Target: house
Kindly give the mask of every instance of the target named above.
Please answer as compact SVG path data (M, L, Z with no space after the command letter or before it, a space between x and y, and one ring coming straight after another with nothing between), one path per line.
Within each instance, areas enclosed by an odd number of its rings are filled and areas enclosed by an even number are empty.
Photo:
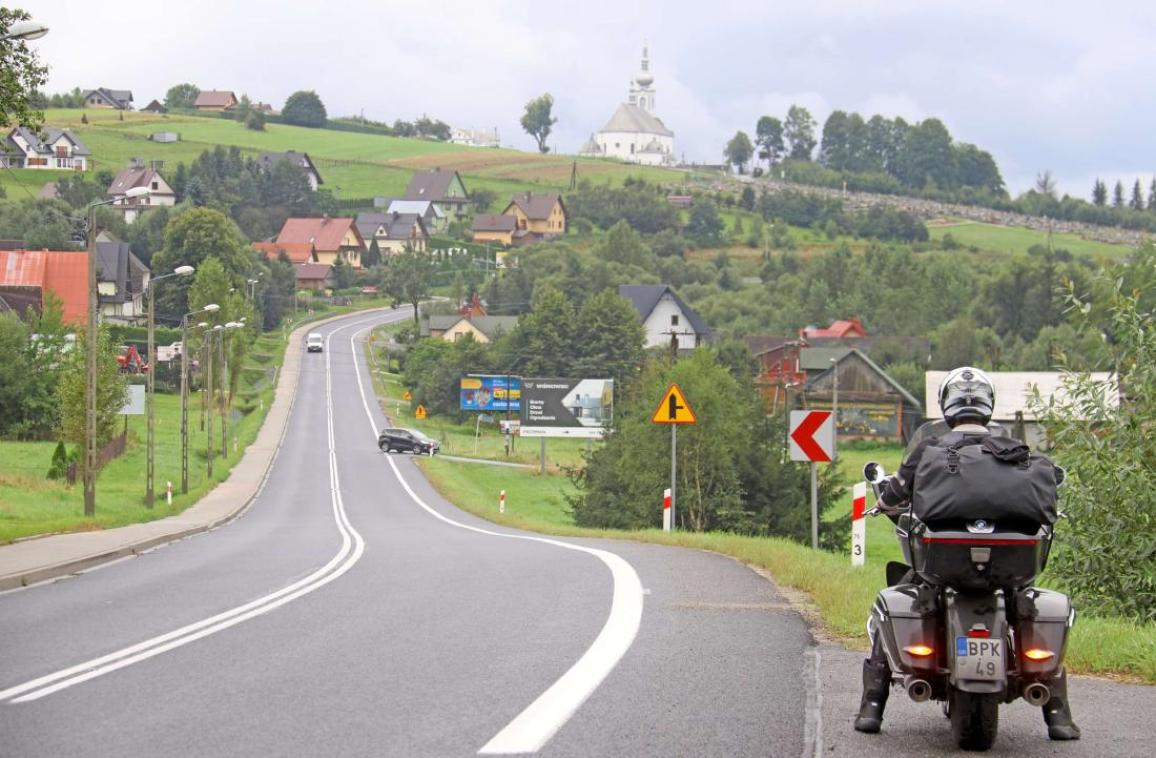
M91 151L67 129L47 128L39 136L26 127L14 127L0 144L0 166L16 168L87 171L90 167Z
M98 242L97 246L98 302L100 311L105 320L124 323L131 322L147 313L144 299L150 276L149 270L132 252L127 242Z
M414 213L360 213L357 217L356 224L367 244L371 241L376 241L381 256L390 255L400 255L408 248L418 252L426 252L430 236L420 216Z
M62 302L64 322L76 326L86 324L89 299L88 256L84 251L12 250L0 250L0 294L10 307L25 317L29 309L42 312L47 293L51 293Z
M923 422L923 408L918 400L861 351L854 348L804 348L800 353L800 367L808 376L799 398L804 408L829 410L836 405L836 430L841 438L900 441L907 442Z
M475 147L485 147L496 148L500 145L497 127L491 130L481 129L474 129L454 128L451 132L450 143Z
M287 161L303 169L309 182L311 190L316 191L320 185L324 183L312 160L307 153L301 153L292 150L285 152L264 152L256 160L263 170L267 170L273 165L281 161Z
M281 230L274 241L280 244L289 243L307 243L311 245L318 263L332 265L339 259L356 269L361 269L361 254L366 248L364 239L354 222L353 218L347 217L333 218L325 216L320 218L290 218L286 220Z
M457 312L460 316L475 317L487 316L488 314L479 294L475 293L468 302L463 303Z
M159 173L159 169L163 166L163 162L155 161L147 168L138 163L119 172L110 185L106 193L109 198L114 200L111 208L122 212L127 223L133 223L138 217L151 208L162 206L174 206L176 202L175 192ZM140 197L129 198L125 195L129 190L142 187L150 190L150 194Z
M507 334L515 328L518 322L518 316L466 316L455 314L453 315L432 315L422 319L419 331L421 337L439 338L452 342L460 340L467 334L471 334L478 343L491 343L503 334Z
M133 94L128 90L115 90L103 88L88 91L84 96L84 106L91 108L104 108L122 110L132 110Z
M317 263L317 257L313 244L309 242L299 243L282 243L267 241L253 242L251 247L256 251L266 260L278 260L283 253L290 263L297 265L307 263Z
M633 304L644 326L646 347L670 347L674 342L680 350L694 349L699 344L710 340L711 332L709 328L697 313L681 300L669 285L619 285L618 294Z
M200 92L194 102L194 109L207 112L219 112L233 109L237 106L238 100L235 94L231 91L223 91L208 90Z
M162 103L155 99L143 108L142 107L142 112L146 112L158 114L162 114L167 113L167 108Z
M517 230L514 236L515 242L524 242L553 239L563 236L566 231L567 216L565 207L560 196L556 193L541 193L525 192L514 195L502 215L513 215L517 220Z
M509 215L477 214L474 218L472 228L472 240L477 243L494 243L509 246L513 244L513 236L517 229L518 220L515 216Z
M180 141L180 135L176 132L167 131L154 133L149 135L149 140L159 143L175 143Z
M990 371L986 374L995 386L995 403L992 420L1001 424L1010 435L1026 442L1033 448L1045 449L1049 448L1046 430L1040 422L1040 417L1029 400L1036 391L1044 403L1064 404L1069 397L1062 372L1012 372ZM927 371L925 377L926 417L930 420L943 418L937 395L940 384L948 371ZM1120 389L1115 375L1107 372L1094 372L1090 377L1102 388L1104 400L1112 407L1120 407Z
M421 216L423 222L431 235L445 230L447 222L444 212L436 205L429 201L404 200L394 199L385 205L388 213L415 214Z
M307 290L322 292L334 286L332 266L328 264L306 263L295 266L296 284L298 290Z
M831 338L846 339L868 336L860 320L856 319L848 320L838 320L833 322L830 327L823 329L812 325L803 328L799 335L805 339L822 338Z
M403 199L429 201L439 208L445 218L451 223L465 218L468 213L469 198L463 183L457 171L436 168L426 171L416 172L408 185Z

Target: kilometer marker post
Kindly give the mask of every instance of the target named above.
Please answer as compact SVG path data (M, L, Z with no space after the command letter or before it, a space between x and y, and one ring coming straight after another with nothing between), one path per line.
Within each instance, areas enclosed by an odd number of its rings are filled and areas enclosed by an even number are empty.
M866 507L866 494L867 486L865 482L858 482L853 485L852 532L851 561L853 566L863 566L865 562L866 544L866 521L865 517Z
M666 488L664 491L663 504L663 531L667 532L671 531L671 518L672 492L671 488Z

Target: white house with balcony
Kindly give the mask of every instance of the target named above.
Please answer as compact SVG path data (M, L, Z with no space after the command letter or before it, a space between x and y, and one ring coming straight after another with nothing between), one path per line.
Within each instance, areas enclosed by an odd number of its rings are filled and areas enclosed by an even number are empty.
M697 312L684 302L668 284L652 285L619 285L618 294L632 304L637 311L645 332L645 347L668 347L675 343L678 350L690 350L711 339L712 332Z
M14 168L87 171L90 167L91 151L67 129L47 128L40 135L25 127L12 128L0 143L0 161L5 167Z

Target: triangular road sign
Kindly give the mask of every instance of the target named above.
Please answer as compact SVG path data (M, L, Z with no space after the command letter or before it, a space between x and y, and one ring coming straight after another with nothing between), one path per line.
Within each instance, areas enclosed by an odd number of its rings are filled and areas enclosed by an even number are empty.
M677 384L671 384L652 416L652 422L664 424L696 424L696 417L689 405L685 396Z

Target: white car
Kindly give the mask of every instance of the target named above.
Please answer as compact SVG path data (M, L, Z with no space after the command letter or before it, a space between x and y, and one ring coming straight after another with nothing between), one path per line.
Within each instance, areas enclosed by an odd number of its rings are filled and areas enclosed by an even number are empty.
M310 333L307 337L306 342L307 352L322 352L324 348L324 337L319 333Z

